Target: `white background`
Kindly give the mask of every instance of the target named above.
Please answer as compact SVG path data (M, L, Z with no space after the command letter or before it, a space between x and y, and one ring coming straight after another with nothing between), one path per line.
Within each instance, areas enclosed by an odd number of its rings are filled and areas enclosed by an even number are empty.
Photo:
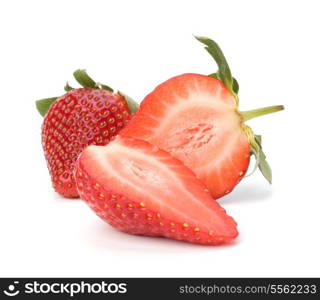
M0 160L0 276L254 276L320 276L320 254L319 140L320 80L319 1L113 1L0 1L0 78L1 86L0 99L1 151ZM71 80L74 69L85 68L96 79L123 91L139 101L158 84L172 76L187 72L210 73L216 70L216 65L191 34L208 36L216 40L224 51L234 75L240 83L240 104L242 110L284 103L286 111L254 120L249 123L264 138L264 148L274 172L274 184L270 187L258 172L243 181L232 194L219 201L238 222L240 235L233 245L218 247L205 247L163 239L131 236L116 231L99 219L82 201L64 199L53 193L40 142L40 130L42 119L35 109L34 101L39 98L60 95L66 80Z

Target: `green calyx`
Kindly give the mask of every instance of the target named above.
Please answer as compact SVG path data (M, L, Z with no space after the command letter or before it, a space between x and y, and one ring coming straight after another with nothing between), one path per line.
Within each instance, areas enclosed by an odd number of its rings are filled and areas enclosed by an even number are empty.
M73 90L74 88L70 86L68 82L66 82L66 84L64 88L65 91L67 92Z
M72 74L76 80L83 88L100 89L107 90L111 92L115 92L112 88L104 84L94 81L87 73L84 69L78 69ZM36 101L36 107L39 113L44 117L50 107L59 97L53 97L51 98L42 99ZM126 95L122 93L118 92L118 94L125 98L129 108L131 114L134 114L139 107L139 106L133 99ZM65 91L68 92L75 89L70 86L68 82L67 82L64 88Z
M118 94L123 97L126 101L128 106L131 113L132 114L134 114L139 108L139 104L132 99L132 98L125 94L119 91L118 90Z
M84 69L78 69L73 73L74 77L79 84L84 88L101 89L103 89L113 92L113 89L106 85L96 82L88 75Z
M226 59L221 49L215 41L205 37L198 37L194 37L199 41L204 44L207 51L214 59L218 67L218 71L209 75L211 77L222 81L226 87L234 97L235 101L236 111L240 116L243 130L248 138L251 149L251 153L256 157L256 164L251 174L258 168L271 185L272 179L272 172L262 148L262 140L261 135L255 135L252 128L243 123L256 117L280 111L284 109L283 105L272 106L241 112L238 110L239 104L239 96L238 98L239 86L237 80L233 77Z
M41 99L36 101L36 107L41 116L44 116L52 104L52 103L58 99L58 97L51 97L53 98L49 98Z
M204 37L195 36L196 39L205 45L205 50L212 56L216 63L218 67L218 71L207 76L215 78L223 82L224 84L232 94L234 96L237 107L238 105L238 96L239 86L237 80L232 77L231 71L228 64L226 59L221 49L218 44L214 41L208 38Z

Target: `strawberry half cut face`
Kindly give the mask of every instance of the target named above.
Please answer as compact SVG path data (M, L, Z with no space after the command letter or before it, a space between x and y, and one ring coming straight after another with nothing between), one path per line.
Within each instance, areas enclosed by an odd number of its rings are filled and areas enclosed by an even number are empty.
M259 116L279 111L284 109L283 105L272 106L246 111L239 112L239 85L237 81L232 75L230 68L222 51L216 42L208 38L195 36L196 39L205 45L205 49L214 59L218 67L218 71L207 76L196 74L185 74L171 78L160 85L143 100L140 108L126 129L122 132L122 136L138 138L149 142L169 152L194 171L197 176L208 188L214 198L218 198L230 192L243 177L247 171L251 153L256 157L256 164L254 170L258 167L270 184L272 180L272 172L262 148L261 135L255 135L252 129L243 122Z
M106 146L89 146L80 156L78 160L75 175L79 194L101 218L117 229L128 233L153 236L162 236L194 243L213 245L229 242L237 236L236 222L226 214L224 209L213 199L203 183L196 178L195 174L182 163L167 152L147 142L135 139L118 137Z
M221 81L207 76L196 74L185 74L172 78L161 84L143 100L139 110L121 134L128 137L132 136L149 142L169 152L190 168L207 187L215 199L231 191L234 187L245 174L249 164L250 146L248 139L242 127L242 116L238 113L234 98Z

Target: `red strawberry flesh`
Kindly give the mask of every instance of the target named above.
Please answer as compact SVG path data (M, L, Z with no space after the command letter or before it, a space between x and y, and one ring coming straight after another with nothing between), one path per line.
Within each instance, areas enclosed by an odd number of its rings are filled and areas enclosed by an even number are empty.
M242 127L242 119L238 112L234 98L221 81L207 76L196 74L184 74L172 78L161 84L144 99L138 111L125 129L121 132L121 136L133 137L147 141L169 152L192 170L209 189L214 198L218 198L230 192L246 172L249 164L250 145L247 137Z
M147 142L135 139L117 138L105 147L97 146L89 146L79 157L75 174L79 194L99 216L113 226L128 233L154 236L163 236L199 244L214 245L228 242L237 236L236 224L233 219L226 214L224 209L212 198L205 187L187 167L168 153Z

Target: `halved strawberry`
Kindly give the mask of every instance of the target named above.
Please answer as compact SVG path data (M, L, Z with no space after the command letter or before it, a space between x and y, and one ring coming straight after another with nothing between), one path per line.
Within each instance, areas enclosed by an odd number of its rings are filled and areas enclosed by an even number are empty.
M168 153L145 141L118 137L106 146L90 146L84 150L78 159L75 173L75 177L79 194L100 217L114 227L127 233L152 236L162 236L194 243L213 245L229 242L237 236L236 223L215 200L213 200L205 186L197 179L193 172Z
M158 86L155 90L145 97L139 109L128 125L120 134L126 137L133 137L147 141L167 151L180 160L188 167L192 169L198 177L208 188L214 198L218 198L230 192L243 177L247 171L250 159L250 151L257 155L258 165L267 179L271 182L271 172L261 148L260 137L254 135L250 127L244 124L245 121L254 117L283 109L283 106L275 106L241 113L238 109L238 84L232 76L226 61L218 45L211 40L204 38L197 38L207 45L206 49L216 59L220 71L209 76L197 74L185 74L171 78Z
M214 197L219 197L231 190L234 185L244 176L249 164L250 148L246 134L242 129L240 116L236 111L234 98L221 81L207 76L196 74L184 74L168 80L160 85L144 99L137 113L122 132L121 136L130 136L145 140L169 152L194 171L208 188Z

